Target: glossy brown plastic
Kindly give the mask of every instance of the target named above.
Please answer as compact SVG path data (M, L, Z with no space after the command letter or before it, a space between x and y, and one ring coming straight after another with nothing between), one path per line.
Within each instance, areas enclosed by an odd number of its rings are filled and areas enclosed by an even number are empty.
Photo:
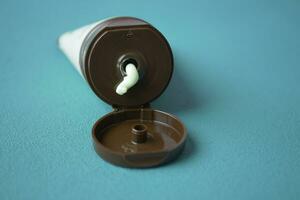
M98 120L93 127L93 131L94 148L99 155L106 160L116 165L127 167L137 167L141 168L157 166L168 162L174 159L183 149L186 138L186 131L184 125L175 117L167 113L160 111L147 108L145 109L124 109L110 113Z
M149 24L142 20L130 17L120 17L107 20L97 25L88 35L85 39L81 49L80 64L83 74L96 95L106 102L114 106L129 107L137 107L149 103L160 95L165 89L169 82L173 72L173 57L171 49L167 41L159 31ZM124 65L127 62L135 62L140 76L138 83L126 93L126 95L121 96L117 94L114 89L122 79L125 74Z
M96 26L88 35L85 39L80 52L80 64L83 75L97 96L112 106L114 111L106 115L97 121L94 126L92 132L94 147L97 153L105 160L113 164L125 167L137 167L141 168L157 166L172 160L182 151L187 135L184 125L174 115L160 111L151 109L149 103L159 96L166 88L171 78L173 71L173 57L171 49L167 41L161 33L147 22L136 18L128 17L118 17L103 21ZM124 67L129 63L133 63L137 67L140 78L136 85L129 90L125 95L120 95L116 94L115 89L118 84L126 74Z

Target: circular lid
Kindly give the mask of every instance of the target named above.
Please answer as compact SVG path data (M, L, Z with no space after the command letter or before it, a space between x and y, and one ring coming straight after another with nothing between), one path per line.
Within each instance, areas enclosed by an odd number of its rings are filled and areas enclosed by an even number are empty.
M145 21L136 18L126 17L119 17L103 21L96 26L88 35L85 39L81 49L80 63L84 76L95 93L104 101L114 106L131 107L139 106L149 103L161 94L169 83L173 70L173 58L170 46L162 34L156 29ZM138 82L123 95L116 94L116 88L123 79L125 74L124 65L133 62L137 69L139 76Z
M171 161L177 157L183 149L186 139L187 134L184 126L181 121L172 115L161 111L149 109L123 109L119 111L110 113L106 115L97 121L94 126L92 132L94 147L96 151L102 158L111 163L125 167L151 167L160 165Z

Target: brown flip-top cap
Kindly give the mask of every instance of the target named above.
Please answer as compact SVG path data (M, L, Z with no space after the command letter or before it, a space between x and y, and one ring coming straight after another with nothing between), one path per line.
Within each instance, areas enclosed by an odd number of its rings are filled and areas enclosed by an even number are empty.
M85 76L91 87L94 91L101 99L115 107L134 107L146 104L152 101L162 93L168 84L172 75L173 69L173 58L170 46L167 41L159 31L149 24L139 19L127 17L110 19L97 25L88 35L85 40L81 50L81 66ZM127 62L134 62L140 75L140 79L134 87L130 89L126 95L118 95L115 91L116 86L121 82L124 75L124 67Z
M183 148L186 136L186 131L182 123L175 117L167 113L160 111L151 109L148 105L164 91L168 84L173 72L173 57L171 49L167 41L161 33L150 24L140 19L129 17L119 17L106 20L95 26L85 39L81 49L80 63L83 74L96 95L106 102L113 106L117 110L104 116L95 123L93 130L93 137L95 150L101 157L110 162L119 165L127 167L146 167L155 166L172 160ZM117 85L121 82L126 73L124 68L128 63L132 63L136 66L139 76L139 80L126 94L122 95L117 94L115 90Z

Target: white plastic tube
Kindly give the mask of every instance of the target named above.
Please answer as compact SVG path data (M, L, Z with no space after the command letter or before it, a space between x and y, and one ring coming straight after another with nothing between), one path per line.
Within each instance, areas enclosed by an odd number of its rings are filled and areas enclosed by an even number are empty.
M85 26L80 28L73 31L67 32L63 34L59 37L58 42L59 47L62 51L67 57L69 59L81 76L83 76L82 72L80 68L80 64L79 60L80 52L81 47L85 38L88 34L95 26L103 21L103 20L96 22Z

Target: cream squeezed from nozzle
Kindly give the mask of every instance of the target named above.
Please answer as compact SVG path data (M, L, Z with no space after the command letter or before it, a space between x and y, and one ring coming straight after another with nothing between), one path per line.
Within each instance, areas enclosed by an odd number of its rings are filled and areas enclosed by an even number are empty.
M123 79L123 81L119 83L116 89L116 93L119 95L123 95L138 82L139 78L139 75L137 69L135 65L131 63L128 63L125 68L126 75Z

